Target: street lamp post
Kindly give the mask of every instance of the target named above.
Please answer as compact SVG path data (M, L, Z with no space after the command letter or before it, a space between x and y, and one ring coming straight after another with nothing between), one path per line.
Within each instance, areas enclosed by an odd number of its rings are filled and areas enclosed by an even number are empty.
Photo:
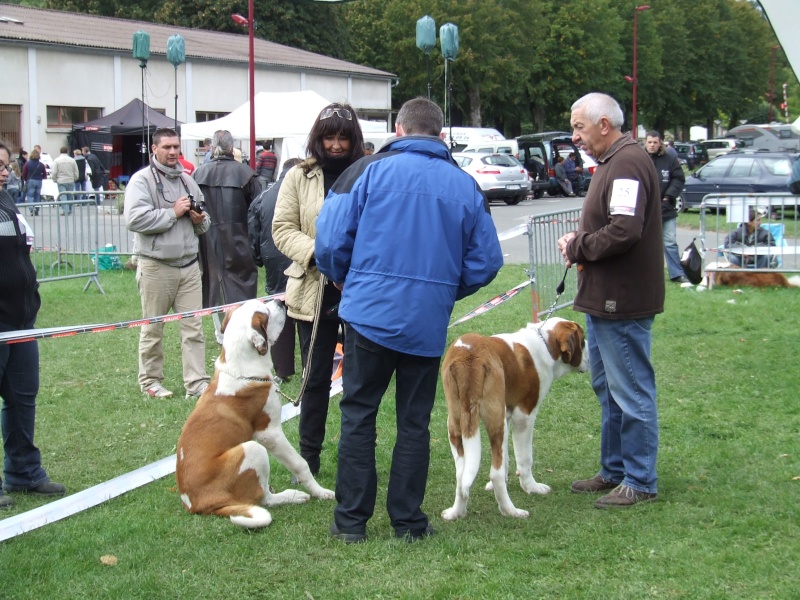
M634 140L638 138L637 111L637 61L638 39L638 14L650 8L650 5L641 5L634 8L633 35L633 72L632 79L632 135Z
M238 14L231 15L233 19L238 25L248 25L249 45L249 111L250 125L249 134L250 138L249 143L249 153L250 165L255 171L256 163L255 148L256 142L255 135L254 73L255 73L254 60L254 0L248 0L248 18L246 19Z

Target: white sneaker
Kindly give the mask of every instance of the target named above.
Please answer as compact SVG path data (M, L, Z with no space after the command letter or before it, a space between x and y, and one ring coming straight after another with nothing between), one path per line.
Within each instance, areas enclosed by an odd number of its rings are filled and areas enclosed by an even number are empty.
M173 393L165 388L161 384L156 384L145 391L144 393L154 398L165 398L172 397Z

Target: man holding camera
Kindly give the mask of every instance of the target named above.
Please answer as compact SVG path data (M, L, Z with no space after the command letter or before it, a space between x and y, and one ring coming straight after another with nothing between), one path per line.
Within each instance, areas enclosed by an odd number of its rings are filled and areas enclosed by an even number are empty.
M202 285L198 253L199 237L210 228L210 218L202 209L203 195L195 181L184 173L178 158L181 150L179 134L173 129L160 128L153 135L152 154L148 165L132 176L125 191L124 212L128 229L134 233L134 248L138 258L136 279L140 294L144 319L166 314L171 309L177 313L198 310L202 308ZM183 376L187 399L199 397L210 381L205 369L205 350L201 317L180 319ZM173 395L163 384L163 323L142 325L139 342L139 384L144 393L155 398L167 398Z

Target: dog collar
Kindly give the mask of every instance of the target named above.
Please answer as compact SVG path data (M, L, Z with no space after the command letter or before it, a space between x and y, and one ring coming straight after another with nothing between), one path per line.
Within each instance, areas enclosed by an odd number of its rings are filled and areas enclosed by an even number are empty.
M265 382L265 383L273 381L271 377L262 378L256 377L249 377L241 376L236 379L259 382Z

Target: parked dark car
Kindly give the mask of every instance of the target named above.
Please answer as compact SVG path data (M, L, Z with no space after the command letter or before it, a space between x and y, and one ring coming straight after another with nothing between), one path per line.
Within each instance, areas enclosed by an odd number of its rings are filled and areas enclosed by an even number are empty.
M683 191L677 202L677 209L682 212L690 208L698 208L706 194L789 192L787 181L794 161L798 155L786 153L746 152L735 151L716 158L687 177Z
M680 159L686 164L689 169L694 169L709 162L709 157L707 149L700 142L675 142L674 147L677 152Z
M566 158L570 152L575 152L577 165L583 168L584 184L582 190L573 190L578 194L585 193L588 188L597 163L584 164L586 156L572 142L571 133L562 131L553 131L524 135L517 138L518 154L519 161L523 164L530 174L532 182L532 191L535 198L541 198L545 192L552 196L562 195L563 193L555 178L554 166L556 160L559 155Z

